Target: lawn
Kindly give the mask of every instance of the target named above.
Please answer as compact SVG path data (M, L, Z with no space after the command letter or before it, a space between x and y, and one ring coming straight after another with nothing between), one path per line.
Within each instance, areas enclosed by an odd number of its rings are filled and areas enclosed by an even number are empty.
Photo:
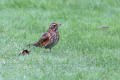
M0 0L0 80L120 80L120 0ZM62 23L62 27L59 27L60 37L59 43L53 48L51 53L47 50L41 48L31 47L26 47L27 44L35 42L40 39L40 38L47 29L52 22ZM18 55L23 49L27 49L31 51L30 55L18 56ZM98 26L108 26L107 30Z

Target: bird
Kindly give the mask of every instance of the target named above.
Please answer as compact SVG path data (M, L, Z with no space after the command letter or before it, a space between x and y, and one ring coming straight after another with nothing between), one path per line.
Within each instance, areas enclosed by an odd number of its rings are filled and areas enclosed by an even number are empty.
M30 44L27 45L29 46L42 47L42 48L49 49L51 53L51 49L58 43L60 37L58 29L59 25L60 26L62 25L55 22L54 22L50 24L49 28L42 36L37 42Z

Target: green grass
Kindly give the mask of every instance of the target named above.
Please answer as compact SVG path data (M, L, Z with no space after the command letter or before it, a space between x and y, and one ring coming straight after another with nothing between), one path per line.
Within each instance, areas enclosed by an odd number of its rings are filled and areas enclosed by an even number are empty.
M0 0L0 80L119 80L120 78L120 0ZM63 25L59 28L60 36L60 41L53 49L51 54L48 50L43 50L45 49L30 47L32 48L25 47L25 45L33 42L37 41L48 28L52 22L57 22ZM31 51L31 55L19 56L17 55L24 49L28 49ZM103 29L96 27L103 25L110 27L107 29Z

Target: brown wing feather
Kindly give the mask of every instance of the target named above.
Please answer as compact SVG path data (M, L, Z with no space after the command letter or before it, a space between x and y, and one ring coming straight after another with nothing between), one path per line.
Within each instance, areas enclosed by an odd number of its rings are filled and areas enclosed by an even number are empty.
M33 45L37 47L42 46L43 46L49 41L49 37L50 33L47 32L44 34L43 35L39 41L33 44Z
M44 46L49 42L50 38L50 33L46 32L45 35L44 34L41 38L41 42L42 46Z
M49 42L49 37L46 37L48 38L41 43L43 47L44 46Z

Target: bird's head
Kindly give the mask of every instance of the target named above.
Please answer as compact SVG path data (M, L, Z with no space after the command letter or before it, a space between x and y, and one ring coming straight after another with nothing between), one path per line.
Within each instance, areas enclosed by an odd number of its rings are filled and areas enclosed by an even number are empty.
M54 31L58 30L58 27L62 24L58 24L54 22L54 23L51 24L49 28L50 30Z

